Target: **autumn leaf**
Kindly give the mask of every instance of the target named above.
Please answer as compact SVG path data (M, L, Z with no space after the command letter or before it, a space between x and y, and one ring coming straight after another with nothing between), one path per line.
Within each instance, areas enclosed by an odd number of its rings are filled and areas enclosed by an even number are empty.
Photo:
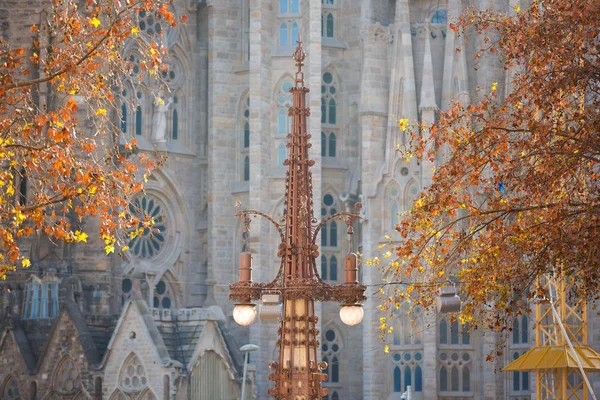
M106 255L108 255L115 252L115 246L111 244L106 246L105 247L105 251Z
M399 126L402 131L406 131L408 124L408 119L399 119L398 122Z
M100 20L99 20L95 17L94 17L90 20L90 24L94 26L96 29L101 24Z
M75 233L75 240L78 242L87 242L88 235L86 233L79 230L78 229Z

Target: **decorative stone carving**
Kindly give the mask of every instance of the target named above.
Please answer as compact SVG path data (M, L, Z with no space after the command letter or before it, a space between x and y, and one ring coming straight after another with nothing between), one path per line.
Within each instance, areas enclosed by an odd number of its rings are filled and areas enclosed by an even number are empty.
M167 123L167 116L170 105L174 100L170 97L165 89L160 89L158 98L154 101L154 110L152 120L152 143L156 146L166 143Z
M386 43L393 43L393 37L392 30L388 27L382 26L381 24L377 23L363 28L362 33L363 40L367 43L381 42Z

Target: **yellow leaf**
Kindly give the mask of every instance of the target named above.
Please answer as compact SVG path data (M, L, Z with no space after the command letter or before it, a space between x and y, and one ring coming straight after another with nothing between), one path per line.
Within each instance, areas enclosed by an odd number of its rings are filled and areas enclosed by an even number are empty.
M87 242L88 235L86 233L79 230L78 229L75 233L75 237L77 242Z
M497 82L493 82L491 86L491 90L494 91L496 91L497 87Z
M29 267L31 266L31 262L30 261L28 258L23 258L22 262L22 266L25 268Z
M114 245L110 244L106 246L105 247L105 251L107 255L111 253L114 253L115 249Z
M97 116L102 115L106 115L107 111L106 109L98 109L95 114Z
M129 250L129 246L123 246L121 250L124 251L125 251Z
M101 24L100 20L99 20L95 17L90 20L90 24L91 24L96 28Z
M389 353L389 345L386 344L384 348L384 352L387 353Z
M161 100L163 99L159 97L158 99L157 97L157 103L161 105L164 105L165 104L163 100Z
M139 31L140 30L136 27L134 27L131 29L131 33L136 36L138 35Z
M518 13L520 12L520 6L518 5L514 7L515 12Z
M404 131L407 129L408 123L408 119L401 119L397 121L401 130Z

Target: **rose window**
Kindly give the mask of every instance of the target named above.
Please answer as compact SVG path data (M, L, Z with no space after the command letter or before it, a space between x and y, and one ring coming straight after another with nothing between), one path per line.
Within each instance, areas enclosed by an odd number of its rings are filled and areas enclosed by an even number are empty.
M156 197L147 195L145 196L136 198L129 206L129 213L140 220L138 227L141 231L130 241L129 246L135 256L141 258L151 258L157 255L164 247L166 240L167 227L165 221L164 215L165 207ZM151 219L151 225L146 225L147 219Z
M140 30L148 35L157 37L163 35L163 30L166 30L167 35L166 36L168 43L173 43L176 38L177 30L169 25L164 19L163 16L157 13L151 13L145 10L141 10L138 15L138 25ZM170 7L169 11L174 14L175 14L173 7Z

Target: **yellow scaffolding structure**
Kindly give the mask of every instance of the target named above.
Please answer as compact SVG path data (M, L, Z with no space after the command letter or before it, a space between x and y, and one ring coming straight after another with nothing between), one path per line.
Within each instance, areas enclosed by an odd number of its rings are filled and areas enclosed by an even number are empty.
M536 345L516 360L506 366L503 371L533 371L537 373L536 390L538 400L588 400L589 395L595 398L594 394L588 391L588 384L587 373L593 371L600 371L600 355L595 351L587 346L587 313L585 300L578 298L574 295L573 279L566 279L562 276L556 277L543 276L538 279L538 286L539 294L543 294L543 299L538 299L536 306Z

